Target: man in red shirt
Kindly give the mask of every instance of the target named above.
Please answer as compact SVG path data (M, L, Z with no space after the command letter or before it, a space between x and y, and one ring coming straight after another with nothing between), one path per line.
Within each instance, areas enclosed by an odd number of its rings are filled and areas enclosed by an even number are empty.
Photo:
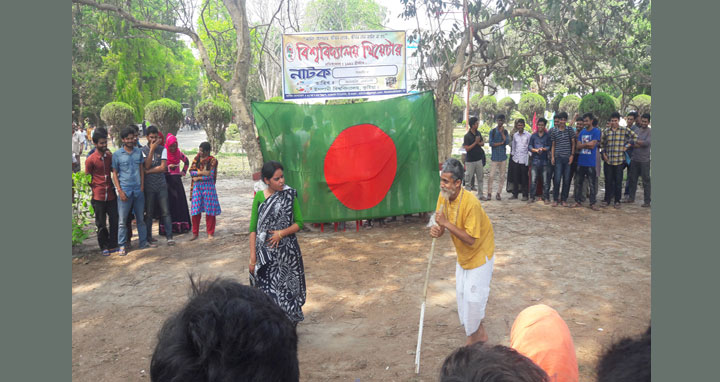
M95 130L92 139L96 149L91 155L87 157L85 164L85 173L92 175L91 184L93 197L91 202L95 213L95 222L97 229L97 234L98 242L104 256L108 256L113 252L117 251L118 247L118 210L115 189L111 179L112 161L112 154L108 151L107 142L107 136L104 132ZM109 229L107 228L106 219L109 219Z

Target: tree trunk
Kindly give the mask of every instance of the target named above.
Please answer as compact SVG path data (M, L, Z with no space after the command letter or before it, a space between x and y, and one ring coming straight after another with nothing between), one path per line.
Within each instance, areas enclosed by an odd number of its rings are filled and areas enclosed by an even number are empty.
M229 98L232 109L235 116L239 131L243 149L247 155L250 168L252 173L259 172L263 164L263 159L252 118L248 109L244 95L240 94L240 90L236 87L232 91Z
M452 119L452 103L450 95L450 89L452 84L448 75L443 73L437 83L435 94L435 99L437 131L438 159L439 163L443 163L447 159L451 157L454 122Z

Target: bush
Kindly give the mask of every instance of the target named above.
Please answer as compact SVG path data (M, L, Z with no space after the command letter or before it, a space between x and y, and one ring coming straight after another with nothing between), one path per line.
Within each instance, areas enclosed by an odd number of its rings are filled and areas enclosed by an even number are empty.
M145 107L145 119L157 127L165 136L169 133L176 135L183 121L182 105L176 101L166 98L162 98L162 99L150 102Z
M195 112L198 119L205 130L213 153L217 154L226 138L226 132L227 126L231 119L232 111L230 105L226 102L208 99L201 102L197 105Z
M569 118L573 118L577 114L579 109L579 105L581 101L580 97L571 94L566 96L560 101L559 105L558 112L566 112ZM568 123L575 123L569 120Z
M369 99L367 98L351 98L347 99L336 99L326 100L325 104L328 105L341 105L348 104L361 103L365 102Z
M474 94L470 99L470 114L476 116L481 117L480 114L480 102L481 98L483 98L481 94Z
M91 203L92 197L92 191L90 185L91 179L91 175L84 172L72 173L73 192L72 209L72 245L81 244L89 235L92 229L87 227L94 222L94 211Z
M488 95L481 98L479 102L480 113L484 121L493 121L495 116L498 111L498 107L496 98L492 95Z
M265 102L276 102L287 103L287 101L284 101L283 97L281 96L274 96L276 97L272 97L264 101Z
M116 147L121 147L120 132L124 127L134 123L134 109L129 104L122 102L110 102L101 109L100 117L105 123L108 128L108 133L111 139L115 144Z
M506 120L506 127L509 127L509 131L510 129L511 131L514 126L515 121L518 119L524 119L527 125L527 123L532 124L532 118L530 118L528 123L528 118L518 111L514 110L511 114Z
M639 116L645 113L651 113L651 96L643 94L633 97L629 104L630 108L638 112Z
M463 121L464 117L464 113L466 105L464 100L460 97L454 93L453 97L452 108L452 116L453 120L459 123Z
M230 123L226 131L226 138L227 140L238 141L240 140L240 133L237 124L234 123Z
M560 104L563 98L564 98L562 94L557 94L553 99L551 103L551 110L557 114L560 110ZM568 113L571 117L573 116Z
M509 116L514 112L512 111L517 110L517 105L514 100L510 97L505 97L498 102L498 113L501 113L507 116ZM493 122L494 118L490 120Z
M600 128L603 128L608 120L611 114L616 111L615 104L613 97L606 93L602 92L598 92L594 94L589 94L583 97L578 107L579 112L583 114L589 112L593 113L598 119Z
M532 118L535 113L537 114L538 118L544 115L544 112L546 108L546 100L540 95L536 93L528 92L521 96L518 106L519 111L523 114L526 121L532 121Z

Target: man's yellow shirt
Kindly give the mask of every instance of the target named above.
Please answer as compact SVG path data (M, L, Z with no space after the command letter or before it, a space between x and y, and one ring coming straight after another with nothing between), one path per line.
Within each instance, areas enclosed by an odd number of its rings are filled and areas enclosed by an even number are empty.
M492 225L480 202L473 193L461 188L461 192L452 202L439 196L435 211L442 211L450 222L466 232L472 237L476 239L474 244L470 246L451 234L451 237L456 249L458 262L463 269L473 269L483 265L494 255L494 233Z

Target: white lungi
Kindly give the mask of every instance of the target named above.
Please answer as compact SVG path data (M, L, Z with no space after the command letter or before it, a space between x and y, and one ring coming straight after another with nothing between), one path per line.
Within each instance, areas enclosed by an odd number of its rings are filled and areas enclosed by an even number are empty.
M485 310L489 294L495 256L479 267L467 270L456 263L456 289L458 312L460 322L465 328L466 336L469 336L477 331L485 315Z

